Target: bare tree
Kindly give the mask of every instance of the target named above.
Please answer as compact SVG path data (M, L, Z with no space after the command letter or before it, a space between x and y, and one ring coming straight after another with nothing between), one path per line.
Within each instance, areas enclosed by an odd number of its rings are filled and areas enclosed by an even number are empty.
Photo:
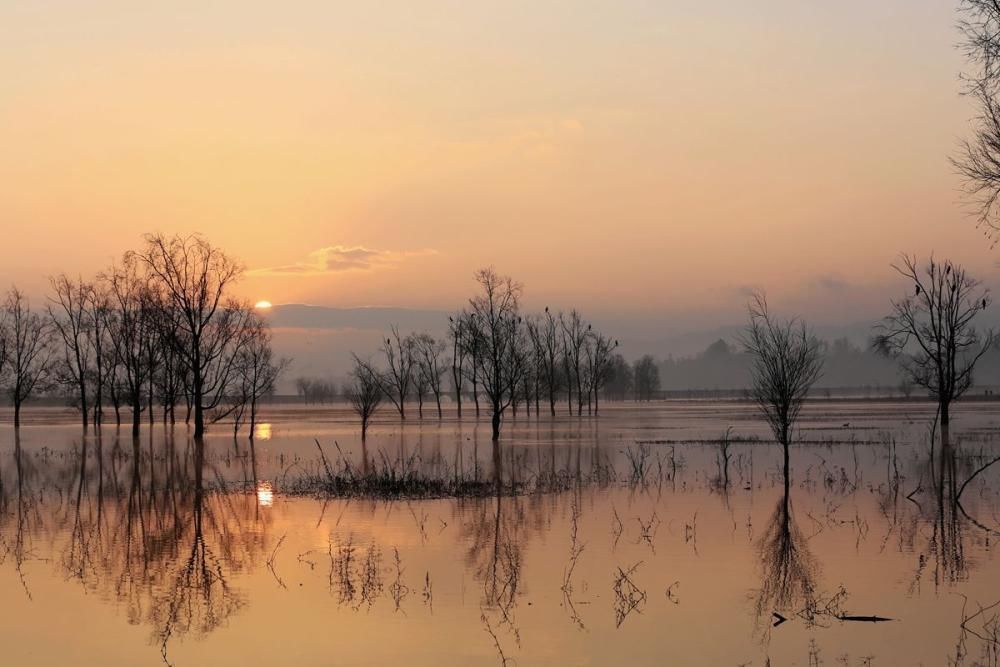
M449 322L448 335L452 343L452 379L454 387L458 419L462 418L462 392L464 384L465 362L467 350L466 342L468 313L463 311L453 316L449 316Z
M445 345L443 341L438 341L428 334L424 333L414 337L414 349L420 374L424 379L428 388L435 398L437 410L438 419L442 419L443 415L441 403L443 378L448 364L448 359L444 357Z
M1000 234L1000 220L998 208L1000 204L1000 98L1000 4L995 0L961 0L959 26L963 36L961 47L965 54L969 67L962 77L965 84L965 94L971 97L977 109L973 123L973 137L963 142L958 155L951 160L964 180L966 191L975 204L979 224L985 228L987 236L995 242Z
M100 427L103 417L103 406L104 392L109 380L114 374L113 370L115 365L113 344L109 338L113 313L107 286L103 281L97 280L91 286L85 306L91 326L89 330L91 347L93 351L93 363L92 367L93 379L92 385L94 390L93 401L93 422L96 427Z
M146 247L136 255L162 289L170 305L169 310L176 323L178 334L177 349L190 373L190 389L195 421L194 436L201 439L205 430L205 413L219 403L232 376L233 363L245 338L243 329L248 317L247 309L227 298L227 292L242 274L242 266L199 235L166 237L159 234L146 236Z
M660 389L660 384L659 369L653 357L649 355L645 355L634 363L633 369L635 396L636 401L650 401Z
M346 391L347 397L353 409L361 420L362 430L362 442L366 440L369 423L376 412L384 397L381 374L374 367L370 361L363 361L354 354L351 382Z
M120 420L118 413L119 403L126 403L132 410L132 436L138 437L145 387L152 377L147 355L149 341L155 339L155 307L145 278L138 270L138 265L134 259L127 256L120 267L113 267L105 279L109 287L115 315L111 319L111 339L114 350L117 366L112 397L116 412L116 420Z
M5 307L0 310L0 387L2 387L3 381L7 368L11 347L11 333L8 329L7 322L7 311Z
M8 362L10 378L9 392L14 408L14 428L19 429L21 406L35 391L44 385L50 373L51 331L44 317L31 311L29 299L16 287L12 287L8 292L4 307L8 330Z
M484 350L484 333L480 322L473 312L463 313L465 318L463 331L465 346L465 353L469 358L469 362L467 376L470 382L476 417L480 417L481 411L479 395L481 363Z
M770 314L765 296L757 292L749 304L750 323L743 337L744 346L752 356L752 395L761 413L770 426L777 441L783 446L786 463L792 436L792 429L810 389L821 374L823 357L820 344L803 322L795 320L779 321Z
M577 400L577 415L582 415L583 397L584 348L587 340L589 327L585 325L578 311L573 308L567 318L560 314L559 318L563 335L563 349L566 367L568 399L571 415L572 413L572 385L575 385Z
M479 358L480 375L484 392L490 402L492 413L492 439L498 442L503 413L511 404L527 366L526 342L519 310L519 303L522 291L521 286L509 277L498 275L492 267L476 272L476 279L482 291L470 300L471 310L477 327L482 335L482 352Z
M913 293L898 301L892 301L892 313L877 326L874 344L877 349L898 359L906 379L927 390L938 402L942 427L949 425L951 403L961 397L973 384L973 372L975 365L994 343L995 337L992 329L981 333L974 326L975 317L991 304L990 290L984 288L961 267L948 261L938 263L932 258L921 270L915 257L904 256L893 268L913 284Z
M618 341L609 338L600 333L591 330L585 347L585 351L588 385L588 392L593 398L593 413L597 416L599 408L599 393L608 381L611 373L614 358L613 354L618 345ZM591 403L588 399L588 408Z
M415 368L412 381L413 394L417 397L418 411L418 418L423 421L423 405L429 391L429 378L425 375L423 367L415 363Z
M384 383L385 394L395 406L400 416L400 420L405 420L405 404L409 395L411 387L415 379L413 369L415 363L414 344L412 336L401 336L397 326L391 326L391 337L386 338L382 351L385 356L388 368L385 374Z
M538 324L536 334L538 346L541 350L541 375L548 396L551 416L555 416L556 412L555 406L558 394L562 387L564 376L560 364L565 352L559 330L560 326L558 318L546 306L544 316Z
M254 314L247 326L247 341L238 354L236 364L241 406L240 412L249 411L249 438L254 439L259 401L264 397L273 394L278 379L290 363L288 359L275 359L272 347L272 335L268 324Z
M60 362L54 369L57 380L74 387L76 391L84 430L88 429L89 421L88 386L92 375L92 362L94 357L95 327L90 306L93 286L80 279L74 281L64 274L50 279L55 294L47 308L50 321L55 332L62 343L62 354Z

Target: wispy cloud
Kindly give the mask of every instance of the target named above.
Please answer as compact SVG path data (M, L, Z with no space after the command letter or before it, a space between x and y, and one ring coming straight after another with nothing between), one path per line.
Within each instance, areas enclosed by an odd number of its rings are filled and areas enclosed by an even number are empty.
M317 249L309 253L306 259L295 263L251 270L248 275L292 275L309 276L352 271L369 271L374 269L394 266L405 259L411 257L436 254L436 250L428 249L409 251L397 251L373 249L362 246L347 246L335 245Z

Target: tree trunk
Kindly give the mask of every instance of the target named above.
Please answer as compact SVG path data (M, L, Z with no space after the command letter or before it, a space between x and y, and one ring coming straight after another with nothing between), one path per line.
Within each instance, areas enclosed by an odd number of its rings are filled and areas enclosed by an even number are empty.
M476 417L479 418L480 416L480 405L478 393L478 380L476 375L474 371L472 380L473 390L473 397L475 405Z
M137 397L133 399L131 407L133 419L132 422L132 434L133 438L137 438L140 433L141 409L141 400Z
M15 400L14 405L14 428L19 430L20 424L20 418L21 400Z
M500 410L494 409L492 420L492 440L495 442L499 440L500 433L501 417Z
M940 423L942 427L946 426L950 424L950 402L944 401L939 402L940 410Z
M194 378L192 396L192 401L194 412L194 438L203 438L205 430L203 399L203 380L200 374L200 369L194 370ZM199 363L196 356L195 363Z
M81 378L80 385L81 406L82 422L82 426L84 431L88 430L89 422L89 418L86 385L86 381Z

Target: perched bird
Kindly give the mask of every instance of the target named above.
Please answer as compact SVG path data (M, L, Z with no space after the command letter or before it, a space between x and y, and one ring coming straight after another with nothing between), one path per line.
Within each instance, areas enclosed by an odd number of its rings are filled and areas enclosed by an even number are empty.
M921 288L919 284L916 284L915 289L915 295L919 295L921 292Z
M985 298L983 298L982 303L982 307L985 311L985 309L987 306L987 299Z

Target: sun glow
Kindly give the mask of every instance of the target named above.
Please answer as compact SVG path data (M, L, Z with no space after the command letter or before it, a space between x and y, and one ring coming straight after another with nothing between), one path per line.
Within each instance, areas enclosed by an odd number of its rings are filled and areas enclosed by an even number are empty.
M254 306L255 309L260 310L268 310L272 308L272 303L266 300L262 300L257 302Z

